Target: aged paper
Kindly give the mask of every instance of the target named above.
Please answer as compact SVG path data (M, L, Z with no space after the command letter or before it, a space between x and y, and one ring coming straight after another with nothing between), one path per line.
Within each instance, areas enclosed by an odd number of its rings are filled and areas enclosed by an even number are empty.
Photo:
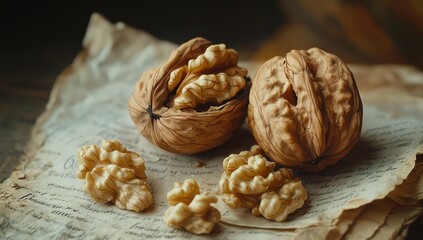
M359 240L366 239L380 240L393 239L398 236L401 231L406 230L410 220L415 220L421 211L420 207L403 206L399 205L388 199L382 199L374 202L366 206L366 207L354 223L348 230L348 231L343 237L343 239Z
M294 239L296 240L307 239L322 239L335 240L340 239L354 222L364 208L364 206L356 209L345 210L338 218L334 220L332 225L323 225L313 226L305 228L297 229L297 234Z
M347 233L344 236L345 239L370 239L374 234L385 222L391 210L397 205L391 201L384 199L381 200L378 200L366 206L365 208L354 223L349 229Z
M364 92L366 94L361 94L362 100L367 104L377 105L379 109L383 110L394 117L407 116L407 118L413 118L421 122L423 119L423 72L410 66L390 65L377 65L373 66L353 65L349 65L354 74L360 92Z
M409 221L415 220L420 214L422 210L421 208L417 208L408 206L399 206L394 208L388 216L383 226L381 226L378 230L372 237L372 239L377 240L395 239L399 235L403 240L408 229L407 225L410 223Z
M229 142L218 148L198 155L188 156L168 153L152 145L138 133L127 112L127 101L136 82L143 71L164 61L176 46L170 43L156 40L149 35L119 23L112 25L98 15L93 15L84 42L84 49L69 68L60 76L54 88L46 111L38 120L24 160L10 178L0 185L0 235L1 239L30 238L82 238L86 239L109 238L149 238L153 239L176 238L201 238L183 231L169 228L163 223L163 215L167 207L166 194L173 186L173 182L195 177L202 190L216 191L222 170L221 162L228 154L248 149L255 142L245 125ZM377 199L382 199L407 177L415 165L416 154L423 143L423 125L420 121L400 117L393 119L376 106L365 105L363 132L359 144L355 150L334 167L317 174L296 173L309 191L309 199L305 207L291 216L287 222L280 223L253 216L247 211L242 209L236 211L229 209L219 200L217 206L222 213L222 223L212 231L211 236L221 239L240 239L257 235L267 238L291 239L299 233L294 229L310 226L330 226L337 222L344 210L358 208ZM118 139L129 149L139 153L146 161L148 181L152 187L155 202L152 208L140 213L121 210L113 206L94 202L82 192L83 181L75 177L77 165L76 154L79 147L88 144L100 144L102 139ZM343 231L352 223L355 215L343 224ZM205 163L204 167L195 167L198 161ZM331 232L331 228L322 232L325 236Z
M417 162L415 167L411 173L410 173L408 178L400 185L396 187L393 191L389 193L388 197L398 203L402 205L418 205L419 201L423 199L423 162Z
M316 226L303 229L300 229L294 239L310 239L317 235L322 239L334 240L337 239L392 239L407 231L408 224L417 218L422 211L421 207L417 207L417 203L423 199L418 193L423 191L423 186L420 184L423 179L421 166L423 162L417 162L415 167L404 182L396 187L386 198L380 200L376 200L368 204L356 209L345 210L331 225L323 226Z

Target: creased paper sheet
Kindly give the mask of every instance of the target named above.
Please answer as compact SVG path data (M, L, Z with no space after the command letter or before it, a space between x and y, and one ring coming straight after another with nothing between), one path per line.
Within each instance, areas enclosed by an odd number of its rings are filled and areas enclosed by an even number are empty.
M370 239L375 233L385 222L391 210L397 205L388 199L381 199L383 200L378 200L366 206L365 208L359 216L357 220L350 228L344 237L346 239Z
M54 88L46 111L37 121L26 158L9 180L0 185L0 239L50 238L141 238L201 238L183 231L169 228L163 223L163 216L166 209L166 194L173 186L173 182L195 177L202 189L216 191L222 170L221 162L229 154L248 149L255 142L245 125L229 142L218 148L198 155L188 156L173 154L163 151L152 145L139 134L131 120L127 108L127 101L136 82L143 71L162 62L169 56L175 45L157 40L149 35L119 23L113 26L98 15L93 15L84 42L85 49L59 78ZM297 234L293 229L316 225L331 225L343 210L357 208L374 200L383 198L407 177L414 166L416 154L423 143L423 122L405 118L391 119L375 106L365 105L362 137L357 148L336 166L317 174L304 174L298 173L309 193L309 199L305 207L290 217L289 221L281 223L268 221L250 214L245 210L230 210L220 200L217 206L222 213L222 221L230 224L219 224L210 235L221 239L241 239L258 235L268 238L291 239ZM130 149L141 154L146 161L148 182L152 186L155 204L146 211L139 213L121 210L113 206L94 202L82 192L83 182L75 177L77 165L76 154L79 147L88 144L100 144L102 139L117 139ZM202 167L194 167L197 160L206 164ZM238 227L234 225L250 226L255 228ZM269 230L259 228L273 228Z
M407 179L385 198L380 200L376 200L359 208L347 210L343 211L341 215L330 225L320 225L299 229L295 232L298 232L294 239L325 239L329 240L346 239L355 239L359 240L366 239L380 240L393 239L398 236L400 232L406 232L408 226L407 222L415 220L422 211L421 207L417 207L416 199L421 200L415 192L423 190L423 187L419 185L423 179L422 169L415 167L410 174ZM418 162L419 166L423 166L421 162ZM391 200L392 196L394 196L395 201ZM398 204L406 203L406 206ZM397 197L401 194L401 198ZM400 200L398 203L396 200Z
M337 240L342 238L345 233L356 220L360 213L361 213L365 206L359 208L343 211L343 213L336 219L332 225L320 225L297 229L297 234L293 240L312 239L318 239Z

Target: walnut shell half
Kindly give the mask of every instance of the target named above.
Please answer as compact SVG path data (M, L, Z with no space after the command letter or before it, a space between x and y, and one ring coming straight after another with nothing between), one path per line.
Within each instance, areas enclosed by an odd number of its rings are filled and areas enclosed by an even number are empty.
M254 76L249 99L248 117L249 127L257 142L271 159L283 166L297 168L312 172L321 170L335 163L344 156L355 146L359 139L362 125L362 102L353 75L347 66L336 56L323 51L317 48L306 50L293 50L284 57L274 57L263 64Z
M239 56L235 50L226 48L225 44L212 45L211 41L201 38L195 38L183 44L173 52L168 60L158 67L150 69L143 73L130 98L128 104L130 115L139 130L150 142L167 151L186 154L195 154L213 148L226 142L244 122L247 114L249 88L252 82L246 77L247 70L237 66Z

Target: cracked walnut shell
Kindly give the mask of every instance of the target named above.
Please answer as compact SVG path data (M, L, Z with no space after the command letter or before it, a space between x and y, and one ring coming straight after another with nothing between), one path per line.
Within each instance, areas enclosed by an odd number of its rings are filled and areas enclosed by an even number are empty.
M219 187L222 194L222 200L231 208L238 208L245 207L251 209L252 214L259 216L261 215L270 220L280 221L284 221L290 213L302 207L307 197L307 192L298 178L294 177L292 170L284 168L281 168L275 171L276 163L267 161L261 154L261 149L255 145L248 151L244 151L239 154L232 154L223 160L223 164L224 172L219 183Z
M361 99L352 72L338 57L316 48L305 50L293 50L284 57L274 57L263 64L256 73L254 77L249 98L248 121L251 132L268 157L283 166L297 168L311 172L319 171L335 163L349 152L357 143L361 133L363 109Z
M174 187L167 195L169 207L165 213L164 219L165 223L171 227L178 228L183 227L188 231L195 234L201 234L210 233L216 223L220 222L220 212L209 204L217 202L217 198L213 193L209 192L200 193L200 189L196 181L192 179L187 179L183 182L176 182Z
M130 114L139 131L151 142L161 148L170 152L189 154L195 154L219 146L228 140L243 123L247 113L249 88L251 84L247 77L247 70L237 66L239 56L235 50L226 48L224 44L213 45L210 41L202 38L195 38L183 44L173 52L168 60L158 67L145 71L136 85L128 104Z
M121 209L132 210L138 212L148 208L153 202L153 198L149 184L145 180L147 177L145 173L145 162L137 153L129 151L118 141L108 140L103 140L101 148L96 145L89 145L81 147L78 153L79 168L76 177L87 180L83 187L84 192L90 195L96 202L107 203L111 202Z

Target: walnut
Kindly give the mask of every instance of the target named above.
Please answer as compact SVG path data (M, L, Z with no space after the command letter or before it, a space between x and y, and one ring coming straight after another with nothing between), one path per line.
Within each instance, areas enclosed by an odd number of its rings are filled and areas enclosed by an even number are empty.
M192 179L188 179L183 182L176 182L174 187L167 195L169 207L165 213L164 219L165 223L171 227L176 228L184 227L188 231L195 234L201 234L210 233L216 223L220 222L220 212L209 204L217 202L217 197L212 193L207 191L207 192L200 193L200 189L196 181Z
M167 61L158 67L145 71L136 85L132 95L129 100L128 105L131 117L141 133L151 142L163 149L171 152L189 154L195 154L213 148L226 142L244 122L247 112L249 88L251 84L247 75L247 70L237 66L238 55L235 50L226 48L225 44L212 45L211 41L201 38L195 38L183 44L175 50Z
M96 145L88 145L80 148L78 154L79 168L77 172L77 177L81 179L87 179L82 189L96 201L103 203L113 202L118 208L123 209L132 210L138 212L148 208L153 202L153 198L149 184L145 180L147 177L145 173L145 163L139 154L127 150L120 142L111 140L103 140L101 148Z
M188 179L183 182L175 182L174 187L171 191L168 192L167 197L168 203L170 206L174 206L181 202L187 205L190 204L190 203L195 196L196 195L200 194L200 188L195 180L191 179Z
M254 194L248 195L237 193L224 193L222 196L222 201L223 201L230 207L234 209L241 208L245 207L251 209L252 214L257 216L261 215L259 210L260 202L260 195L262 194Z
M261 200L259 210L260 213L267 219L278 221L282 221L286 220L287 216L294 211L302 207L304 203L307 198L307 192L300 181L293 181L287 183L282 186L279 190L270 192L266 192L261 195Z
M226 177L219 183L224 192L235 192L243 194L255 194L262 193L268 190L269 188L282 183L283 180L281 172L279 171L274 172L275 164L276 163L267 161L262 155L256 155L248 158L248 162L238 166L239 167L227 176L225 171ZM231 171L227 171L228 173Z
M267 161L261 154L261 149L256 145L249 151L244 151L239 154L232 154L223 160L223 164L224 172L219 183L219 187L222 194L222 199L226 204L232 208L238 208L245 207L250 208L253 215L261 215L268 219L278 221L284 221L289 213L301 208L307 198L307 193L300 180L294 177L292 170L284 168L274 171L276 163Z
M337 57L316 48L305 50L293 50L284 57L274 57L263 64L256 73L254 77L249 98L248 119L250 129L257 142L263 149L267 156L283 166L297 168L312 172L321 170L335 163L349 152L357 143L360 136L362 124L362 102L353 75L347 66Z

